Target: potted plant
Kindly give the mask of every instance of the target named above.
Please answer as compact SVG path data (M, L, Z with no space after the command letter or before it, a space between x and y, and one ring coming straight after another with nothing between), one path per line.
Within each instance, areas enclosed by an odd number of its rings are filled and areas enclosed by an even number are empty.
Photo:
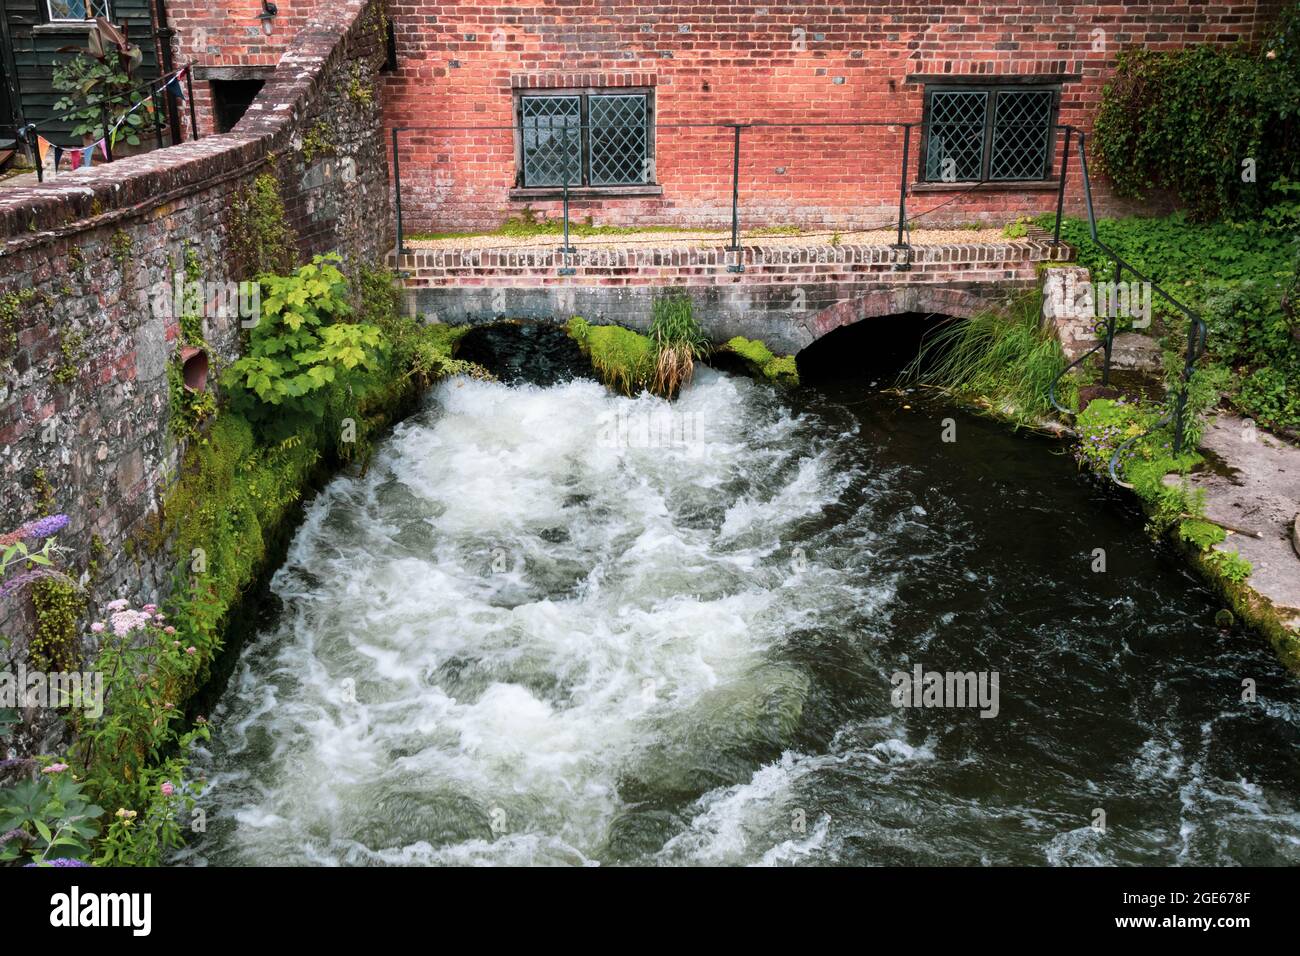
M62 118L72 123L74 134L82 137L83 146L95 143L110 133L109 146L115 156L144 151L142 137L151 133L157 118L143 107L129 114L128 110L147 94L133 76L142 59L142 49L128 41L124 33L103 17L97 17L88 35L88 47L63 47L59 52L72 52L78 55L54 67L53 86L63 96L54 106ZM114 131L112 126L125 115L125 121Z

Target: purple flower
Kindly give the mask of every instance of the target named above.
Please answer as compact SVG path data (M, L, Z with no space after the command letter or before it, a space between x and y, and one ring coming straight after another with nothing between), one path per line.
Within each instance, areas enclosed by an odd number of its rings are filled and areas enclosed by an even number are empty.
M55 858L53 859L48 859L40 863L27 863L24 868L41 867L88 867L92 865L83 861L70 858Z
M5 581L0 584L0 598L5 597L38 579L46 577L62 576L46 568L36 568L21 573Z
M23 525L14 531L0 537L0 547L7 547L18 541L49 538L66 527L69 522L68 515L58 514L35 520Z

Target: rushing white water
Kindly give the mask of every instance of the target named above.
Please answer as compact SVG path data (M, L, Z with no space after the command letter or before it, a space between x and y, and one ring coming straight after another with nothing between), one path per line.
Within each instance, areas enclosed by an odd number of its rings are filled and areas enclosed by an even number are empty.
M245 646L215 717L216 737L197 765L208 776L208 828L177 861L235 864L456 864L1159 863L1300 862L1300 782L1286 752L1299 745L1297 692L1261 645L1217 634L1211 599L1166 565L1128 518L1107 513L1065 463L1009 434L964 420L958 444L939 444L940 424L856 387L843 404L817 397L802 413L768 387L705 370L677 403L614 397L591 381L544 388L455 380L438 387L423 412L394 430L365 477L339 476L313 502L272 587L284 604L276 624ZM1002 673L999 719L960 710L900 710L890 705L890 673L918 664ZM1128 571L1092 576L1081 559L1100 540ZM1240 674L1259 676L1259 707L1240 706ZM1113 813L1106 833L1092 827L1096 807Z
M611 827L630 804L619 788L644 799L695 793L727 757L756 743L779 745L792 734L808 689L807 676L770 653L791 627L833 622L846 608L889 600L888 575L863 581L790 551L787 529L836 500L852 474L832 471L795 416L774 406L766 389L706 371L675 407L649 397L616 399L594 382L577 382L547 389L457 380L439 387L427 412L399 426L364 479L337 479L314 502L273 587L286 604L279 626L246 651L218 716L220 753L210 792L226 822L213 861L256 863L587 862L610 854ZM819 842L816 819L786 847L745 838L752 817L783 816L778 806L751 793L778 794L800 768L790 758L742 785L706 795L688 829L661 849L666 859L736 862L807 855Z

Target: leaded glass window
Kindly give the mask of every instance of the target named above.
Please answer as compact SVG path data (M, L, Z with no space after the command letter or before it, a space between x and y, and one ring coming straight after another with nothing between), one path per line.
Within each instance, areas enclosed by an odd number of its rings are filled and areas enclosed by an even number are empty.
M520 185L525 187L584 186L618 186L648 184L653 180L653 119L650 93L636 91L611 93L588 91L521 95L519 101L520 147Z
M62 21L83 21L98 16L102 16L107 18L111 16L108 0L47 0L47 8L49 20L53 22Z
M1045 179L1049 176L1053 123L1057 96L1055 89L1014 87L962 88L932 88L927 91L927 117L925 133L925 180L935 182L1024 181Z

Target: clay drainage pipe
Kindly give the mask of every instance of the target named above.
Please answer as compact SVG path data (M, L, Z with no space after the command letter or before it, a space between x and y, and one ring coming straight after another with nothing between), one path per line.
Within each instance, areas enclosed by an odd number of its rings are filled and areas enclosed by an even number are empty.
M200 393L206 391L208 368L208 358L205 351L197 347L184 346L181 351L181 357L183 381L185 389L191 392Z

